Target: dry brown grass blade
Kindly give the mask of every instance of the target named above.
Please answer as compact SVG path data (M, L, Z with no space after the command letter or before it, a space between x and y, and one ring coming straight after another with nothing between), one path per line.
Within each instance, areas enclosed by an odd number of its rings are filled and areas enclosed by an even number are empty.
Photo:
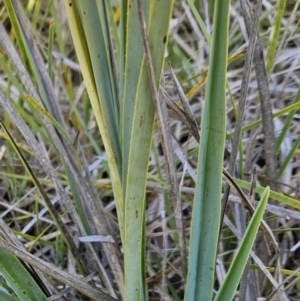
M259 33L257 36L257 41L254 56L254 61L256 76L260 98L262 118L264 137L264 156L266 164L266 172L268 179L269 177L268 183L272 190L276 190L277 188L276 182L277 172L276 149L275 146L275 136L273 119L272 112L272 105L270 97L269 84L266 72L265 64L264 60L263 47L260 38ZM253 25L252 20L252 16L249 5L247 4L245 0L240 0L242 10L242 14L245 22L246 29L249 36ZM268 261L268 256L266 252L261 256L265 257L263 261Z
M66 286L63 290L58 293L55 294L48 298L49 301L62 300L61 298L68 293L73 290L73 288L69 286ZM90 281L95 277L96 273L93 273L88 276L82 279L88 283ZM64 297L63 300L64 301L66 301Z
M137 1L141 32L145 54L148 73L149 75L152 96L158 120L161 140L164 155L166 162L167 172L170 185L170 195L175 211L175 216L176 226L178 230L179 241L182 260L181 270L183 279L185 281L187 273L187 254L183 222L182 213L182 207L181 200L176 172L176 168L174 162L172 145L168 122L168 115L167 108L162 96L160 97L156 83L151 54L147 34L146 24L142 6L141 0L137 0Z
M187 123L190 125L192 134L198 142L200 139L199 129L195 118L191 108L188 101L185 96L184 92L174 72L170 63L169 62L170 71L171 69L171 74L175 84L176 89L182 102L183 109L185 113L185 116Z
M256 75L260 96L262 116L263 123L264 137L264 146L266 165L266 170L268 178L270 179L269 184L272 190L276 190L276 183L277 167L275 149L275 145L274 126L272 112L272 104L270 98L269 84L267 78L265 66L262 46L259 34L258 33L257 38L256 46L253 59L255 66ZM253 24L250 9L246 1L247 0L240 0L242 11L248 34L250 37Z
M191 132L191 130L189 127L190 125L186 120L185 114L183 110L168 94L164 88L164 87L161 86L160 88L160 92L161 92L168 107L169 108L171 117L175 119L180 121L186 125L189 129Z
M13 254L20 259L38 269L45 274L55 279L72 287L76 290L89 297L95 300L115 301L116 299L101 291L91 286L84 281L65 272L61 270L55 266L28 253L0 238L0 247L8 251Z

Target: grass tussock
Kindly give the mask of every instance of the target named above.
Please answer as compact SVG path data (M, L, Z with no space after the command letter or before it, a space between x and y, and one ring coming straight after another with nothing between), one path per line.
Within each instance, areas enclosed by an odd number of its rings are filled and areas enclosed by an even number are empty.
M1 38L0 55L0 124L0 170L1 250L0 268L1 298L21 298L22 290L12 284L19 279L1 260L16 260L12 253L26 263L14 267L23 275L30 273L41 297L50 300L129 300L129 287L139 282L136 300L178 300L183 300L189 284L189 244L195 223L192 218L199 187L198 151L203 136L211 146L213 140L202 131L204 113L213 116L209 128L213 127L222 118L217 106L205 111L209 86L214 94L214 84L219 78L209 79L211 59L215 51L212 33L215 1L169 1L171 21L165 24L167 34L158 48L152 44L160 33L153 23L147 21L151 11L144 5L149 47L153 55L153 66L145 59L142 35L135 43L135 35L141 35L142 15L136 16L136 31L122 35L131 24L123 14L122 1L109 1L99 9L103 42L94 45L96 52L91 51L93 35L89 36L85 26L91 26L81 13L82 22L76 30L84 32L84 39L77 41L70 29L70 19L63 1L16 1L0 1ZM220 144L212 145L209 153L219 150L224 153L218 176L223 172L221 217L216 214L214 223L218 236L217 253L211 295L221 300L217 293L222 285L252 216L256 217L258 233L253 246L244 247L251 252L235 291L234 300L299 300L300 209L299 99L299 1L264 1L260 9L251 2L251 9L241 0L230 3L228 49L226 83L224 126L225 148ZM268 185L271 189L263 220L255 215L255 208L268 199ZM139 270L127 274L134 259ZM143 126L148 136L142 136L136 129ZM80 13L89 8L75 2ZM129 89L131 79L137 82L133 90ZM98 58L101 62L100 67L95 67ZM141 236L134 237L137 228ZM219 189L212 185L209 190Z

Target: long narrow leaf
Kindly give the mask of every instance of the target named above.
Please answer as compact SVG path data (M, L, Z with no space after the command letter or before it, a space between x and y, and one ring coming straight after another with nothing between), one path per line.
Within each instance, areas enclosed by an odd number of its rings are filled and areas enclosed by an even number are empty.
M204 108L202 119L201 135L198 164L198 171L191 227L188 275L185 300L211 300L214 282L215 256L217 248L219 224L220 224L221 200L222 171L225 139L225 87L226 79L228 34L229 12L229 5L230 1L226 0L216 1L215 8L212 48Z
M215 298L214 301L228 300L232 300L237 288L244 269L249 257L252 247L260 225L267 203L269 197L270 189L271 188L267 187L262 194L261 199L257 208L249 224L246 232L239 247L238 251L232 263L224 281Z
M121 155L119 152L119 147L117 146L119 137L111 134L112 132L106 118L104 118L104 113L100 103L101 98L98 94L92 67L83 25L80 16L77 1L74 0L70 1L65 0L64 2L67 14L71 32L79 63L81 67L82 72L93 110L103 141L105 147L110 170L110 174L112 181L118 216L121 225L123 222L123 201L121 185ZM121 226L121 236L123 238L123 230ZM94 36L90 36L91 40L95 38ZM105 102L105 96L101 99ZM94 0L93 2L96 8Z
M124 238L125 274L126 300L143 300L145 294L144 241L144 223L145 201L146 184L150 151L152 138L154 115L154 108L146 65L143 56L143 48L136 0L133 0L128 3L127 11L128 15L127 20L128 24L127 33L126 55L125 68L127 76L124 81L125 88L122 108L123 110L122 148L123 158L123 181L125 217L125 240ZM172 0L166 0L164 1L145 1L143 8L149 35L148 39L151 46L151 53L157 88L159 84L162 72L166 44L173 2Z
M25 301L47 301L48 299L44 294L40 288L35 281L17 258L7 250L0 249L0 274L4 277L7 282L12 288L20 300Z

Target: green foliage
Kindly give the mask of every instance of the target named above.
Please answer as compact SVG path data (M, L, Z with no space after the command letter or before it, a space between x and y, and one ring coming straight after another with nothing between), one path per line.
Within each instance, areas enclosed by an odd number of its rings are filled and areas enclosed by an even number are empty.
M202 122L201 127L201 137L199 151L196 188L193 211L189 252L189 266L185 300L193 300L202 298L208 300L212 299L214 276L214 270L218 240L219 229L221 213L221 202L222 174L225 138L226 134L225 127L225 122L226 104L225 99L228 41L229 5L230 1L218 1L216 4L214 17L215 21L213 30L212 51L210 61Z
M24 219L19 234L25 239L39 241L42 250L43 245L53 246L54 242L42 237L57 228L60 232L56 242L62 239L70 254L75 258L74 269L84 277L95 271L105 291L89 286L86 282L66 273L63 278L56 278L58 271L46 275L74 288L89 297L104 300L148 300L157 293L162 299L187 300L213 300L213 290L218 290L214 300L232 300L235 294L261 224L266 227L263 216L269 197L296 210L300 208L297 198L264 187L245 180L243 173L249 160L245 140L254 139L253 146L257 150L260 142L254 138L263 120L249 113L240 144L239 179L225 179L238 188L235 192L244 201L248 199L238 186L261 195L261 199L253 214L223 283L216 281L215 269L218 245L231 253L238 239L231 236L220 240L222 182L225 142L233 136L238 113L239 88L231 87L243 65L246 45L234 14L242 14L234 1L231 12L233 18L229 21L230 1L178 1L170 0L156 1L134 0L117 1L77 0L51 1L45 5L40 1L29 1L24 9L17 0L5 0L3 24L0 29L0 42L4 50L0 55L0 65L7 82L5 93L0 92L0 102L6 111L3 116L1 137L8 141L9 155L4 155L7 168L0 171L11 199L20 198L34 185L38 194L28 212L38 211L41 203L46 202L48 209L41 209L28 224L24 213L20 210L9 218L15 221ZM18 259L3 248L0 252L0 272L8 285L5 292L0 290L1 300L46 300L46 296ZM285 0L280 0L276 9L266 8L260 24L274 26L268 47L267 70L272 76L277 63L278 53L286 44L281 35L283 20L289 9ZM288 115L277 138L276 150L279 155L293 125L295 112L299 109L299 90L297 86L298 93L272 114L274 119ZM81 236L96 235L106 238L114 233L113 242L87 243L84 255L60 216L67 214L72 228ZM300 138L296 138L282 159L277 176L282 177L299 151ZM183 87L175 79L177 92L181 89L187 98L177 103L176 92L169 79L166 61L172 65ZM186 262L184 239L189 236L188 275L177 264ZM190 229L180 227L183 208L191 217ZM162 129L170 132L172 150L167 153ZM1 233L12 245L19 246L17 238L2 229ZM42 176L30 167L32 160L39 163L47 177ZM154 92L161 93L160 105L166 110L166 116L160 115ZM199 141L198 125L195 120L201 125L199 147L190 142L186 135L192 135ZM48 196L54 189L58 194L55 201L60 200L60 206L52 205ZM63 25L63 19L56 5L64 5L68 26ZM173 159L177 169L172 182L169 164ZM178 203L173 202L174 184L178 186ZM14 165L20 161L26 173L22 175ZM145 20L144 24L137 6L140 1ZM89 174L89 170L97 170L96 182ZM199 109L199 102L205 93L204 109ZM11 86L18 91L18 97L12 97ZM145 38L149 44L150 56L145 51ZM14 47L5 33L9 28ZM144 39L141 30L144 25L147 35ZM197 171L193 170L193 161L197 159ZM174 115L181 123L172 124ZM76 56L78 63L66 60ZM33 233L25 234L36 223ZM227 91L230 96L231 104L226 102ZM152 215L147 209L161 211ZM235 125L226 127L226 119ZM154 80L148 75L153 68ZM212 38L209 30L213 22ZM227 67L233 75L228 76ZM98 164L94 168L96 155Z
M0 272L14 292L18 296L19 300L26 301L30 300L31 301L44 301L48 300L48 299L35 281L21 263L16 257L7 251L0 249L0 256L1 260L0 265ZM1 299L4 300L10 301L9 297L5 299Z
M268 201L270 190L268 186L264 191L261 197L260 203L250 221L248 225L246 233L245 233L234 259L230 267L225 279L213 301L229 300L233 300L235 294L243 272L251 251L256 236Z

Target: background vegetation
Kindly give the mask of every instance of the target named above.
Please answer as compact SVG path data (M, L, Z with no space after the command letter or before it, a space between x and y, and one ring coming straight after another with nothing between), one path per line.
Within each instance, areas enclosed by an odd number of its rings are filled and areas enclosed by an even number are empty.
M299 295L299 181L299 53L299 0L259 1L177 1L91 1L6 1L0 1L0 65L1 167L0 272L0 300L258 300L299 300Z

